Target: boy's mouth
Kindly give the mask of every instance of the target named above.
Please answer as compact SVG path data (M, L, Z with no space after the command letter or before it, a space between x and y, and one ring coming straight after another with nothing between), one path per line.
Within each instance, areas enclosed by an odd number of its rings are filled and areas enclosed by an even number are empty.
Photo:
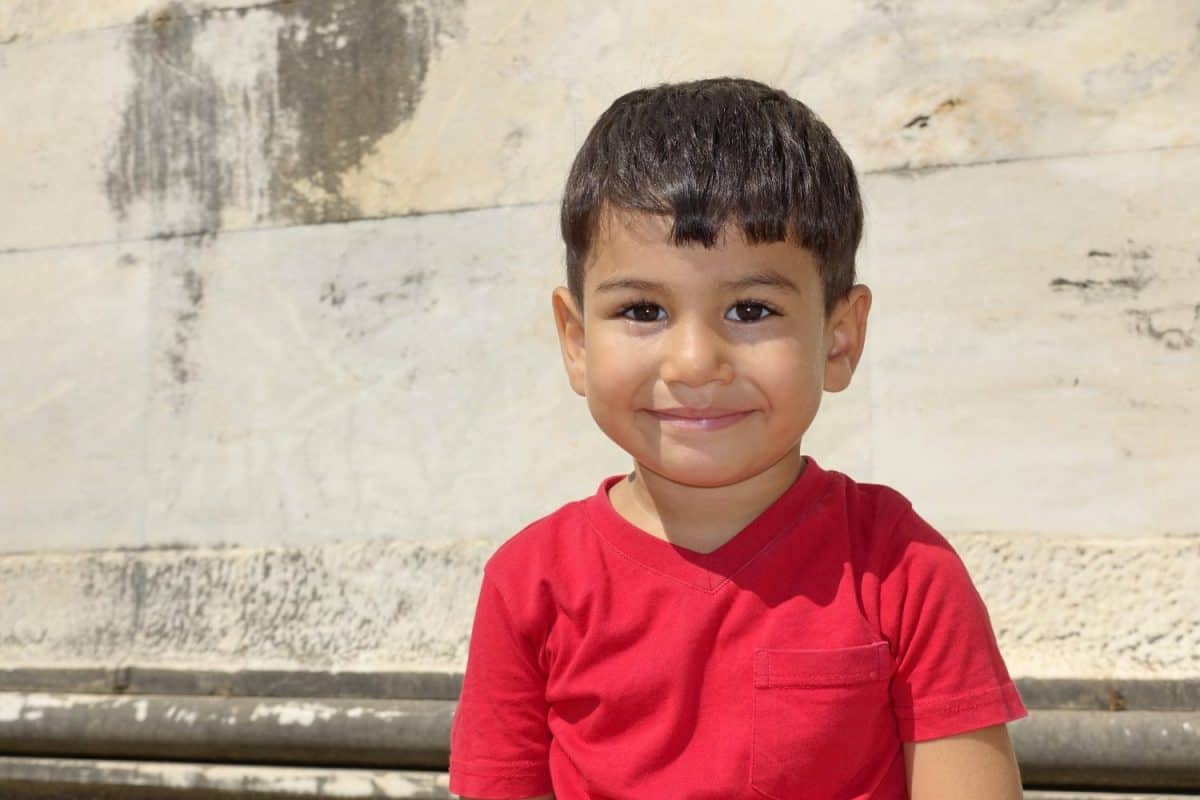
M650 415L663 422L678 428L693 430L714 430L728 427L742 420L754 412L731 409L715 408L698 409L694 408L679 407L666 409L646 409Z

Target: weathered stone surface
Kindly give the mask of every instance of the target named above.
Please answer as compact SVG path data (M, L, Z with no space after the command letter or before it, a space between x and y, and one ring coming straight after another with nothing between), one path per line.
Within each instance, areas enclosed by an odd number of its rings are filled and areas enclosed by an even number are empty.
M137 243L0 256L0 487L0 549L8 551L140 541L146 500L145 440L148 393L146 355L151 279L146 245Z
M463 669L482 565L501 540L413 542L383 541L299 547L150 550L0 557L0 662L8 668L132 665L200 669ZM1048 678L1193 678L1200 674L1200 599L1193 590L1200 578L1200 537L1061 539L1031 535L964 534L951 536L987 604L1003 652L1013 676Z
M426 543L372 542L305 548L252 548L110 551L45 556L36 554L0 557L0 659L7 667L138 664L192 668L241 666L255 668L310 666L323 668L384 669L460 666L464 659L483 561L495 549L495 540L449 541L432 539Z
M301 0L246 8L199 9L173 1L142 14L133 24L58 40L1 47L0 94L5 96L13 169L0 178L0 208L11 198L15 225L0 230L0 250L171 234L211 234L218 230L364 216L355 198L342 187L345 174L360 163L378 141L413 116L434 51L458 29L458 3L452 0L377 3ZM76 225L66 229L58 223L62 196L74 196Z
M622 92L658 81L730 73L764 79L790 90L825 116L863 170L1195 145L1200 127L1200 10L1191 2L1071 4L1027 0L998 9L979 4L822 2L803 11L778 0L749 9L707 2L681 16L670 2L601 8L578 1L519 15L508 4L446 0L298 0L252 7L127 3L91 13L123 25L42 40L35 32L71 25L24 2L0 20L10 42L0 47L0 96L4 96L6 171L0 175L0 204L15 224L0 229L0 250L80 242L549 201L558 195L570 158L596 115ZM71 196L76 224L58 226L61 197Z
M597 430L562 374L548 298L560 271L553 208L539 207L264 232L166 246L155 276L152 399L147 456L150 491L146 522L159 542L269 544L394 537L409 539L487 536L514 531L569 499L594 492L601 477L624 469L627 460Z
M1027 531L1069 535L1123 535L1196 532L1196 469L1200 435L1200 206L1190 200L1200 179L1200 149L1036 161L870 179L867 272L878 298L868 346L872 397L872 476L902 488L934 523L948 530Z
M984 598L1006 659L1013 674L1047 678L1140 676L1183 677L1200 675L1200 596L1193 590L1200 580L1200 535L1169 537L1058 538L1031 534L961 534L950 536Z
M27 288L12 298L12 318L31 322L6 328L10 371L4 467L20 491L0 509L9 549L132 546L147 544L293 544L380 537L495 536L512 532L570 499L592 493L601 477L627 469L627 458L599 433L563 377L547 296L562 276L553 205L147 242L133 256L110 246L60 251L67 276L35 268L53 253L0 256L1 279ZM850 393L828 397L805 446L825 466L896 485L940 529L1095 536L1196 532L1192 496L1196 437L1200 255L1190 237L1200 226L1194 207L1178 201L1200 177L1199 152L1182 150L867 177L869 220L862 272L877 294L865 359ZM60 300L63 283L78 281L105 316L83 316ZM62 396L69 406L42 403L47 386L97 386ZM129 284L120 264L132 257L143 283ZM119 445L105 431L120 419L126 426ZM110 356L95 357L120 346L118 380ZM62 354L53 362L43 356L52 338Z

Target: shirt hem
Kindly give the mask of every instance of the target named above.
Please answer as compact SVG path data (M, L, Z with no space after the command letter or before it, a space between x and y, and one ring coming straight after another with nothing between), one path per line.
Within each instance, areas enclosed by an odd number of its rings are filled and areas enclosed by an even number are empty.
M1010 722L1026 717L1028 713L1014 684L1010 681L1003 685L953 698L923 703L912 709L896 709L896 717L901 741L915 742L941 738Z
M514 800L553 793L553 786L546 768L532 771L520 768L504 773L499 767L483 766L481 771L476 771L475 765L451 764L448 789L453 795L470 797L482 800Z

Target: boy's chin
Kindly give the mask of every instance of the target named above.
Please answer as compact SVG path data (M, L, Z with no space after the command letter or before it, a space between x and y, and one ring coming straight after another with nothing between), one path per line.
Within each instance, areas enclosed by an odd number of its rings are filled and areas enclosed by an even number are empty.
M641 471L649 473L675 484L692 488L720 488L739 484L760 475L769 468L759 465L738 465L703 463L656 463L638 460L638 464Z

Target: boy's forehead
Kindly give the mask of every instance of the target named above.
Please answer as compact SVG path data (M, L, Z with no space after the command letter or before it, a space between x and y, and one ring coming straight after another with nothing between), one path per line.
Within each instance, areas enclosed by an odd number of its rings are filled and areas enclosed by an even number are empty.
M655 249L669 246L673 220L670 215L612 208L606 205L598 215L591 245L590 261L595 261L604 255L610 255L614 250Z

